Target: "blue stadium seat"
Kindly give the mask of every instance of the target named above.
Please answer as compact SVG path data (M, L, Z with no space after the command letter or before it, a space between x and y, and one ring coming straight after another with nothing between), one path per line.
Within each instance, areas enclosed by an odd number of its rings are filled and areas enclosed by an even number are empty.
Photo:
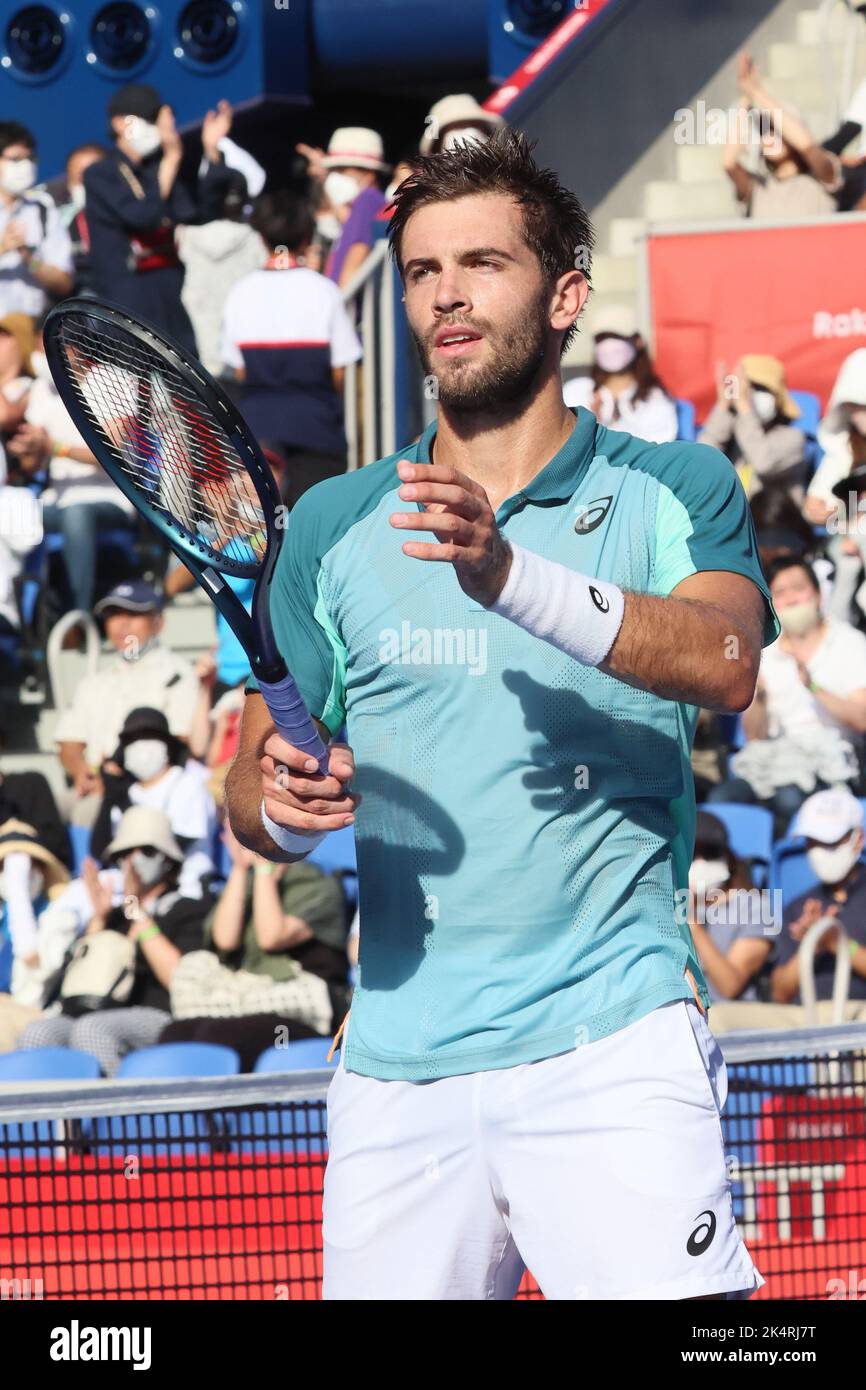
M674 403L677 415L677 439L683 441L694 442L697 435L695 412L695 407L689 400L674 398Z
M818 884L818 878L809 864L806 853L805 840L801 837L790 836L774 843L770 865L769 886L771 890L780 890L782 895L782 906L785 910L790 902Z
M90 1081L99 1079L101 1075L100 1065L94 1056L74 1049L45 1047L40 1049L26 1049L0 1055L0 1085L24 1082L71 1080ZM62 1122L40 1120L0 1124L0 1163L54 1153L67 1132Z
M354 912L358 897L358 874L354 828L350 826L330 833L308 856L309 862L314 863L325 872L339 875L342 881L344 892L351 911Z
M229 1142L227 1126L221 1114L203 1110L101 1117L95 1121L95 1141L97 1152L104 1154L135 1154L148 1159L172 1155L200 1156L206 1152L225 1151ZM215 1044L188 1042L163 1044L129 1053L123 1060L116 1074L118 1080L137 1078L229 1076L240 1073L240 1059L233 1049Z
M255 1064L254 1071L267 1073L314 1069L329 1067L334 1068L338 1065L339 1053L335 1054L334 1059L330 1062L326 1061L331 1045L331 1038L313 1038L299 1040L284 1047L271 1047L261 1054Z
M73 869L73 876L79 876L81 872L84 861L90 854L91 836L92 832L90 827L69 824L68 832L72 855Z
M240 1072L240 1058L234 1049L213 1043L177 1042L161 1044L131 1052L124 1057L116 1074L117 1078L196 1077L236 1075Z
M711 803L700 808L715 817L725 825L733 853L743 859L756 859L769 864L773 846L773 816L768 810L755 805L735 803Z
M69 1080L94 1080L101 1076L100 1064L94 1056L74 1049L59 1047L47 1047L21 1050L0 1055L0 1084L28 1081Z
M809 469L810 475L814 473L823 458L823 450L817 440L817 432L821 416L820 398L813 393L801 391L790 391L789 393L799 408L801 413L798 419L791 422L806 435L806 459Z

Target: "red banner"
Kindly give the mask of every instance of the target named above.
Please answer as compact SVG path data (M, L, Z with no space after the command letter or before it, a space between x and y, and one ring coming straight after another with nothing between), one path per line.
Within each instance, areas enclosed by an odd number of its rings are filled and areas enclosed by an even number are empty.
M719 230L651 235L648 239L648 261L655 362L660 377L672 395L693 401L700 421L710 412L715 395L716 363L723 362L728 373L744 353L770 353L784 362L789 388L817 393L824 407L841 363L849 353L866 345L866 217L851 215L804 225L762 227L745 224Z

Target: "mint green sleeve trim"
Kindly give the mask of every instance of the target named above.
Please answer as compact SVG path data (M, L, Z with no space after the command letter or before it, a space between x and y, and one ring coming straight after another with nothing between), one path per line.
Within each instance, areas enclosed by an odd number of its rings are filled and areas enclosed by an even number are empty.
M333 669L331 686L320 716L321 722L325 724L332 736L336 735L345 722L346 666L348 653L332 621L325 602L322 586L323 572L320 568L317 578L317 597L313 617L325 634L333 654Z

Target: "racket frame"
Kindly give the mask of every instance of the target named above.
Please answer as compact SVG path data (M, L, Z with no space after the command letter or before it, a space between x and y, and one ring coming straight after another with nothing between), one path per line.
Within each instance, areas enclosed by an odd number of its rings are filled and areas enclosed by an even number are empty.
M106 473L143 518L151 524L190 571L228 623L249 658L252 674L260 681L275 683L287 676L287 666L278 649L268 610L269 590L283 538L276 519L283 509L268 463L239 410L207 370L160 330L132 318L123 307L105 300L76 297L59 302L48 314L43 329L44 349L52 377L72 421ZM226 582L223 574L251 578L253 569L222 555L217 560L210 548L187 533L167 512L151 505L114 460L110 451L101 441L70 380L60 339L62 320L83 313L131 336L146 348L166 357L171 368L224 430L252 480L264 514L266 533L265 556L256 573L250 614Z

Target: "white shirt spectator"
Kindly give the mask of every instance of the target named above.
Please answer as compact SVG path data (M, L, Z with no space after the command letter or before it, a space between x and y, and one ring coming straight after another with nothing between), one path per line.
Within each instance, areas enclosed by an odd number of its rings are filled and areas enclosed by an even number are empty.
M21 571L24 557L42 542L43 536L41 504L26 487L9 487L3 482L0 486L0 614L15 631L20 625L14 590L14 581ZM5 479L5 466L0 462L0 476Z
M9 205L0 202L0 238L11 220L23 226L27 247L32 248L39 261L70 274L73 269L71 241L55 205L46 199L25 195ZM48 296L17 249L0 254L0 318L11 312L24 312L37 319L48 306Z
M634 399L637 389L636 384L615 398L609 388L603 385L598 388L599 406L596 415L602 425L629 433L648 442L661 443L674 441L677 437L678 429L676 409L672 400L658 387L652 387L646 399L638 401ZM596 389L591 376L573 378L564 386L563 397L566 405L572 408L581 407L592 410L592 402Z
M849 726L837 720L802 682L795 658L782 650L778 640L764 651L761 664L761 674L767 694L768 733L770 737L786 736L793 740L819 727L835 729L847 743L857 744L857 736ZM866 636L846 622L827 617L825 638L809 662L810 673L816 685L843 698L856 690L866 689Z
M216 808L208 787L211 770L190 758L184 767L171 766L157 782L147 787L137 782L130 788L129 797L133 805L144 805L168 815L173 833L181 842L194 842L186 845L178 889L183 896L197 898L201 896L201 878L215 871L212 855L216 824ZM118 808L113 831L117 830L122 814Z
M62 507L77 504L103 501L112 503L132 516L133 506L97 463L89 464L61 455L52 455L49 464L49 484L40 497L44 505L55 503ZM37 354L37 379L33 382L25 416L28 422L45 430L55 445L68 448L87 447L72 421L59 395L46 365L43 370Z
M71 706L60 715L55 732L55 741L84 743L87 762L95 766L115 753L126 717L133 709L145 707L161 710L166 716L171 732L183 738L188 737L199 695L198 681L190 664L156 641L136 660L127 660L119 653L109 665L82 679L76 689Z

